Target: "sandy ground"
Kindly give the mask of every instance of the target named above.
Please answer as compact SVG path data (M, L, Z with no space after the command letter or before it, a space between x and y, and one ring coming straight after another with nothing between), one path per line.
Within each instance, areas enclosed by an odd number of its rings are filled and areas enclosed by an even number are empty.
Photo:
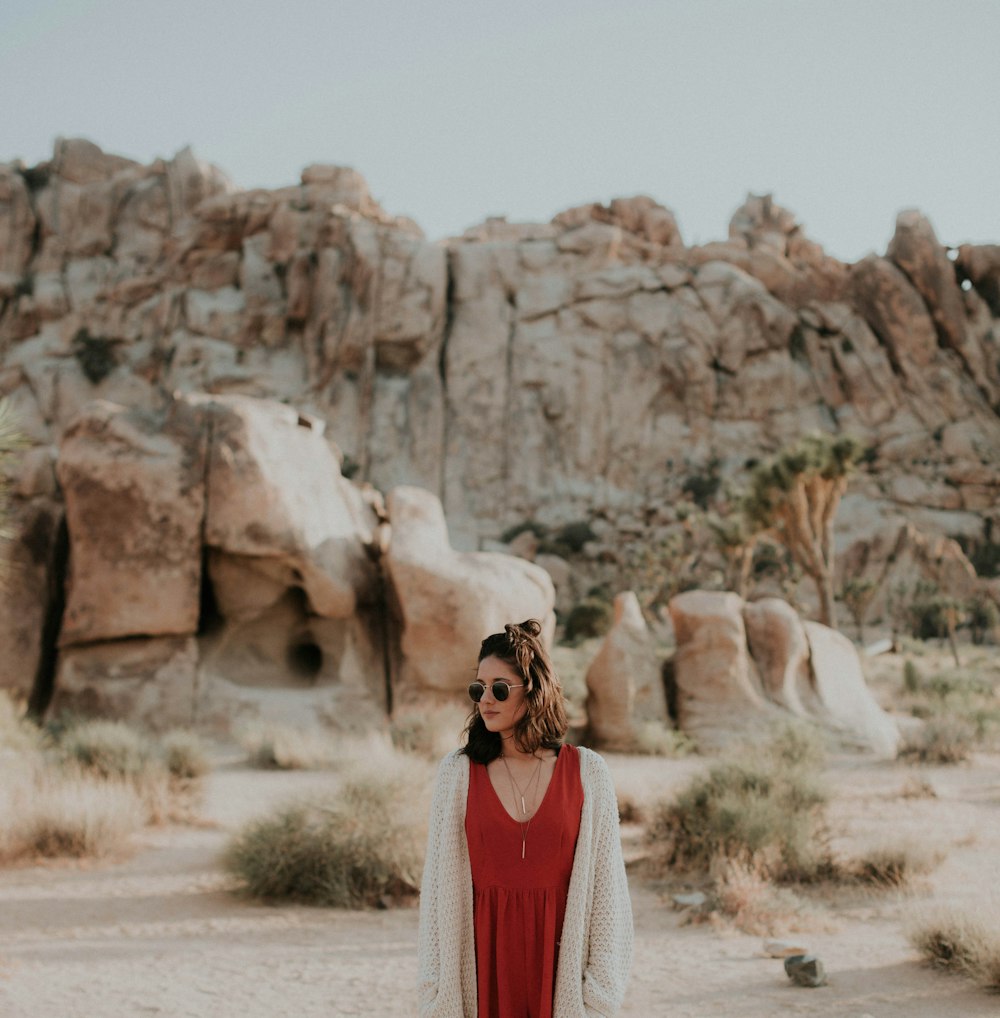
M278 1016L414 1016L416 910L361 912L253 905L231 894L217 858L233 827L274 804L331 785L327 774L258 772L230 764L209 776L203 810L207 826L149 829L133 857L116 863L51 865L0 871L0 1014L5 1018L127 1018L148 1015L194 1018ZM830 815L839 845L847 850L889 838L913 839L940 849L947 857L920 889L907 895L844 894L817 904L805 931L787 935L823 958L831 984L818 990L792 987L779 961L763 956L762 938L704 925L686 925L657 889L632 875L638 948L623 1016L673 1018L770 1018L777 1015L894 1018L975 1018L998 1015L998 1000L961 980L922 968L903 931L914 910L938 902L973 904L994 897L1000 863L1000 755L979 755L972 765L950 768L915 768L845 757L831 762L830 778L837 792ZM667 789L681 783L704 762L609 758L620 787L634 790ZM902 787L915 776L929 781L937 798L901 798ZM636 830L625 828L630 851L634 851Z

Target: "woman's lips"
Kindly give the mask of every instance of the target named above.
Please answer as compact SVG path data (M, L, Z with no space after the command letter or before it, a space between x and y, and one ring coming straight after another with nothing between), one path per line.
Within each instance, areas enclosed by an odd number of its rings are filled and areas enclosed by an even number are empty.
M487 710L487 711L482 712L484 717L493 717L499 715L499 711L491 711Z

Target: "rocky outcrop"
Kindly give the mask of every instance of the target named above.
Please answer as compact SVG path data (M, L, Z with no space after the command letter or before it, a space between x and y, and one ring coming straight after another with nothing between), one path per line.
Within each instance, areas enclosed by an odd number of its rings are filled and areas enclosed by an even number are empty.
M490 552L465 553L452 550L442 506L435 496L423 490L405 486L391 490L386 503L392 531L385 557L385 566L400 624L401 673L396 685L401 705L439 693L450 699L469 685L481 641L491 633L502 632L505 623L533 618L541 622L544 640L551 642L555 624L553 585L547 573L539 567L518 558Z
M597 746L610 750L628 751L635 748L636 736L641 726L651 723L669 724L664 688L653 639L642 613L637 597L633 592L624 592L616 597L614 603L614 620L586 674L587 697L586 706L589 736Z
M892 759L901 743L896 723L877 705L866 684L854 644L840 633L814 622L802 622L787 604L773 597L748 605L734 593L693 591L673 597L669 606L677 641L674 668L679 726L705 748L720 748L738 738L761 736L776 722L792 716L815 723L835 734L842 741Z
M89 141L61 140L46 164L0 166L0 394L10 402L32 449L14 479L20 539L35 542L39 513L58 521L65 503L50 479L56 449L68 439L65 472L94 452L92 400L123 406L139 415L111 442L124 463L144 441L177 458L179 436L141 422L167 421L181 396L254 397L289 405L303 433L325 426L341 452L344 472L383 491L418 484L442 500L454 548L477 551L530 519L551 529L584 520L596 536L579 551L585 572L560 576L561 597L579 598L605 566L627 573L635 550L670 542L684 527L672 507L710 471L716 487L742 478L747 464L811 429L852 433L866 448L865 462L838 514L837 547L883 567L899 526L910 522L930 540L949 536L974 545L1000 518L1000 247L970 244L949 252L919 213L902 213L886 255L846 265L826 255L790 212L766 196L750 196L733 217L726 241L686 247L672 212L645 195L569 209L546 224L518 225L495 219L446 242L430 243L413 222L387 214L372 198L361 175L344 167L310 166L293 187L242 192L187 150L147 166L104 153ZM208 571L234 621L266 608L305 621L320 603L327 623L339 625L351 597L333 576L344 566L336 536L319 557L312 537L277 533L272 519L264 556L250 539L230 552L207 542ZM91 497L74 481L76 505L65 504L79 538L63 639L103 642L155 609L141 590L130 605L110 606L79 577L91 551L79 523ZM33 627L48 616L62 582L52 522L28 589L4 595ZM190 636L192 576L157 565L177 617L146 618L143 639ZM6 661L0 683L22 686L44 656L38 629L12 646L0 622ZM129 517L120 533L136 555L142 522ZM275 461L263 489L287 484ZM195 415L211 413L195 400L185 403Z

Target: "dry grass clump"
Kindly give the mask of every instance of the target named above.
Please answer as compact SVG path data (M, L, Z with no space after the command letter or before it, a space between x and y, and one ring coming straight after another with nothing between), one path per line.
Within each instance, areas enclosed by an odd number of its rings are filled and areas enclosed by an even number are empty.
M823 811L828 797L819 782L819 763L824 752L810 731L790 727L776 733L766 745L755 749L746 748L736 757L725 760L691 782L675 799L654 806L647 832L654 853L665 866L708 870L716 858L744 860L763 866L772 878L783 880L808 880L824 875L831 865L826 843Z
M29 857L102 857L119 853L146 821L146 807L136 790L129 782L119 779L105 779L74 769L53 769L39 768L30 781L10 791L0 803L0 859L7 862Z
M994 916L991 922L983 916L949 907L924 915L913 924L908 932L910 942L930 964L945 971L961 974L972 978L983 987L994 992L1000 992L1000 928Z
M904 704L913 715L927 722L924 731L913 739L903 752L922 763L962 763L974 749L994 749L1000 747L1000 688L997 683L995 664L990 658L976 659L963 668L934 673L926 678L912 661L905 661L903 678Z
M461 734L465 727L469 711L452 704L422 708L410 708L396 712L390 725L391 742L401 751L413 753L428 759L437 760L459 746Z
M59 747L64 758L77 764L83 769L103 778L137 778L157 765L155 746L151 740L123 722L104 720L79 721L69 726L59 739Z
M261 721L245 724L235 731L237 742L248 753L248 761L252 766L269 769L302 770L320 770L332 767L342 752L336 739L331 733L317 727L301 727Z
M638 755L655 756L677 759L690 755L695 749L695 744L687 734L676 729L669 728L657 721L648 721L637 726L633 735L633 741L628 751Z
M955 764L967 761L977 741L974 727L967 720L957 717L941 717L928 720L920 730L910 737L900 751L900 755L920 763L933 764Z
M160 740L160 747L167 770L172 777L182 780L195 780L204 776L211 768L204 744L197 734L187 729L174 729L164 733Z
M423 861L430 769L415 757L398 756L390 762L385 754L382 759L353 767L334 796L324 802L289 806L244 828L231 843L224 860L227 867L241 882L247 894L259 899L348 908L378 907L417 893Z
M931 872L942 860L940 853L920 843L902 842L875 846L853 860L845 869L844 876L877 889L902 889L911 886L917 878Z
M711 866L713 888L706 902L706 908L709 918L721 919L745 933L761 936L770 936L799 929L808 924L808 907L791 889L775 886L769 878L766 867L756 860L719 857Z

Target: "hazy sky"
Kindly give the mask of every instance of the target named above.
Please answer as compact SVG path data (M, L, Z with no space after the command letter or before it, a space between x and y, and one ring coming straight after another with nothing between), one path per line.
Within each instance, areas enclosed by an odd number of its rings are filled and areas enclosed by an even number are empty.
M1000 2L996 0L617 0L350 0L0 0L0 161L46 159L56 135L88 137L105 149L147 162L189 145L244 187L288 185L312 161L352 165L366 176L374 195L390 212L414 217L432 238L456 233L492 214L539 222L574 204L645 192L675 211L686 243L725 238L729 218L748 192L772 192L830 252L849 261L885 247L900 208L919 207L930 217L942 242L1000 241Z

